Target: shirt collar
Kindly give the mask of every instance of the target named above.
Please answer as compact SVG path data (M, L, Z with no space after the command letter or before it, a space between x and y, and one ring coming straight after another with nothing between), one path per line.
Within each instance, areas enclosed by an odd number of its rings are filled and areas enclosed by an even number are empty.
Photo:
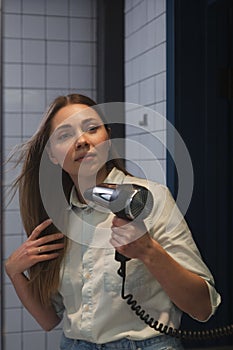
M104 181L104 183L115 183L120 184L118 183L123 183L125 176L125 175L123 172L116 168L113 168ZM68 209L71 209L72 207L76 207L80 209L84 209L88 208L88 205L80 202L78 198L75 186L73 186L71 191L69 203L70 205ZM92 207L94 206L93 204Z

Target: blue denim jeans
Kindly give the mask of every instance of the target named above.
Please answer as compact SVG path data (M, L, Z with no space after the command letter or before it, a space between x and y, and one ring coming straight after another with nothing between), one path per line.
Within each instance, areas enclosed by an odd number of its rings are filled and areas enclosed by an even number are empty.
M66 338L63 333L59 350L118 350L177 350L182 350L184 349L178 339L163 335L143 340L137 341L132 340L124 338L120 340L107 343L103 344L97 344L85 341Z

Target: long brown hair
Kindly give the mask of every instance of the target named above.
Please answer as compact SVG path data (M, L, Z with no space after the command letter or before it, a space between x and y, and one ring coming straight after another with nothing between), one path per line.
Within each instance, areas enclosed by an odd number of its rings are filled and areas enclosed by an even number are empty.
M20 148L20 152L16 163L22 163L22 168L21 173L14 183L14 189L19 189L19 203L22 220L27 236L29 236L35 227L49 217L44 207L40 191L39 176L41 159L50 136L51 132L51 121L55 115L61 108L71 104L83 104L91 107L96 106L96 102L86 96L78 94L70 94L66 96L58 96L50 105L42 120L37 132L26 142ZM50 303L51 297L58 290L61 264L66 251L68 240L65 235L65 248L58 258L39 263L35 265L28 271L32 289L38 292L43 303L46 304ZM115 166L126 174L128 174L124 166L123 161L119 159L115 150L111 149L112 153L108 164L109 170ZM71 178L63 169L63 184L64 192L68 198L71 189L73 185ZM43 233L43 235L60 231L54 225L50 225ZM48 166L53 167L54 166L48 156ZM105 123L103 116L101 117ZM108 131L108 126L104 126L106 127Z

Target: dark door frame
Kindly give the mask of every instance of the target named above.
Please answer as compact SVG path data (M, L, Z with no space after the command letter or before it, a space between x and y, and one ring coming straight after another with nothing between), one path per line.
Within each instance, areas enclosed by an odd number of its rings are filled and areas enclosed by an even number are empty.
M0 350L3 349L3 268L2 264L3 260L3 173L2 175L3 170L2 166L3 162L3 142L2 137L3 133L2 106L2 93L0 95L0 325L1 333L0 346ZM0 62L2 62L2 1L0 0L0 48L1 46L0 53ZM2 65L1 63L0 74L0 87L1 93L2 91L2 78L3 74L2 69Z
M124 24L124 0L115 0L111 1L107 0L100 0L97 4L97 99L98 103L117 102L117 101L124 102Z
M112 139L117 138L117 147L120 155L123 159L125 156L125 147L124 143L125 133L125 127L124 104L115 105L111 103L124 102L125 100L125 90L124 67L124 0L99 0L97 3L97 81L97 102L104 105L103 110L104 108L108 120L111 124L111 135Z
M217 287L222 297L222 303L216 314L210 321L203 325L190 319L185 314L181 328L190 329L208 329L222 326L233 323L233 285L232 281L233 249L232 203L233 193L233 162L232 158L233 150L232 136L233 132L232 74L233 68L233 43L232 39L233 23L233 5L231 0L167 0L167 70L168 74L167 83L167 112L168 120L172 122L182 137L190 153L194 169L194 190L191 203L186 215L187 220L204 259L214 275ZM168 154L168 185L175 196L177 191L177 183L175 167ZM213 341L198 342L195 346L233 345L233 336ZM187 342L186 346L195 347Z

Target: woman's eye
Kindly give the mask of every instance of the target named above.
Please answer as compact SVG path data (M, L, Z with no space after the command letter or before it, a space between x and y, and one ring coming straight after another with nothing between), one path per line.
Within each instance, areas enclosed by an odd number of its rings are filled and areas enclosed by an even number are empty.
M87 132L92 133L94 133L96 130L97 132L97 130L99 127L99 125L95 126L91 126L87 128Z
M64 134L60 134L58 137L58 140L61 141L63 141L73 136L72 135L71 133L62 133Z

